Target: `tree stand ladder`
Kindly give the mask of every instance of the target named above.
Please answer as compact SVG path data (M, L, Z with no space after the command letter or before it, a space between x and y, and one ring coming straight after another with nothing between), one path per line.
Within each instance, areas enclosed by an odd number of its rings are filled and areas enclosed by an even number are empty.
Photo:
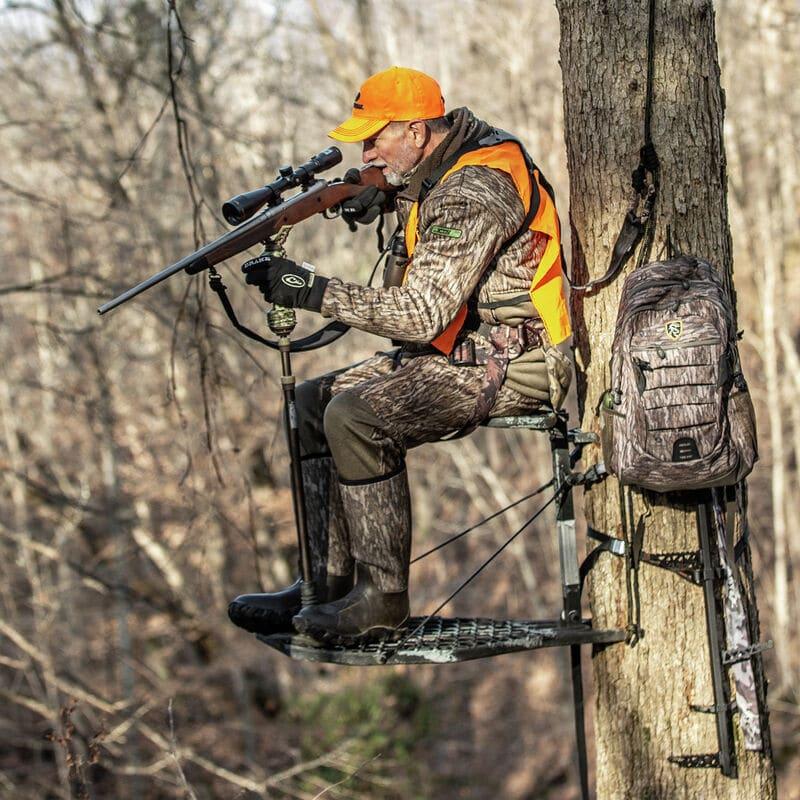
M761 652L772 647L772 641L753 644L739 648L727 646L723 612L723 587L725 579L725 570L719 547L713 538L710 521L714 514L714 500L711 489L671 493L677 501L695 509L699 546L699 550L668 553L649 553L642 550L640 540L633 564L633 570L642 562L669 571L703 589L705 618L708 641L713 698L712 705L690 705L692 712L714 714L718 747L715 753L674 755L667 758L671 763L684 768L718 768L726 777L737 778L735 741L733 734L733 714L738 706L731 697L729 667L748 661ZM603 552L609 552L617 556L626 556L628 547L636 553L638 544L619 539L589 528L589 536L601 543L589 553L581 567L581 581L585 580L586 576ZM759 705L763 704L758 681L755 682Z
M703 713L714 713L718 746L717 753L670 756L669 761L679 766L689 768L719 768L723 775L732 778L737 778L736 753L732 721L736 705L730 695L731 680L727 670L735 664L749 660L759 653L772 647L772 642L757 643L741 649L728 649L721 609L723 583L725 575L718 548L712 540L710 522L713 512L712 489L690 493L696 504L697 525L700 549L694 554L698 565L689 578L703 589L714 703L710 706L691 705L691 711Z

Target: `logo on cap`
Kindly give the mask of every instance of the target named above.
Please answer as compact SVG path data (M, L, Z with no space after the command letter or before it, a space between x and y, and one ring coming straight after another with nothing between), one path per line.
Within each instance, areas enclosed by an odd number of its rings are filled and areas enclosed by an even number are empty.
M354 108L358 109L363 110L364 106L358 102L359 99L361 95L360 91L355 97L353 105Z

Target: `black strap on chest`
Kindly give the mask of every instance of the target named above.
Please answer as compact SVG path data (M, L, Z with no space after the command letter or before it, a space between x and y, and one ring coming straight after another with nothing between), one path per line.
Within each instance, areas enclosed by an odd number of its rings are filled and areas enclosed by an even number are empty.
M489 267L493 266L529 228L538 210L540 202L539 183L547 191L555 203L555 197L551 186L543 177L541 171L532 160L521 142L513 135L500 129L494 128L486 135L466 143L447 159L427 178L423 180L417 200L420 207L430 192L441 180L446 173L465 155L476 150L511 142L515 143L520 149L531 177L531 195L529 209L519 228L499 249ZM534 170L539 171L538 182L534 174Z

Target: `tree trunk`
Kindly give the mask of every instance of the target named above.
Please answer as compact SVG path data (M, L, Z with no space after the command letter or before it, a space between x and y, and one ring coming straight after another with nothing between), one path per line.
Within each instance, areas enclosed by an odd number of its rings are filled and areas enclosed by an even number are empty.
M735 730L739 779L726 779L717 769L686 769L668 762L669 755L716 753L718 749L713 715L692 712L689 704L712 705L713 699L702 590L666 571L643 565L640 576L643 640L634 648L616 644L593 658L596 697L597 797L677 798L681 797L774 798L776 794L772 755L744 751L740 731ZM647 67L648 2L611 3L606 0L556 0L561 22L561 59L564 86L565 130L570 180L573 271L578 281L603 274L630 200L630 175L644 141L644 114ZM726 165L722 134L724 99L720 84L712 4L707 0L657 0L652 135L661 163L661 184L657 206L653 259L663 256L667 224L682 251L702 256L717 266L733 292L731 247L726 200ZM583 429L597 429L595 408L608 380L608 363L622 278L593 293L572 295L579 396ZM699 541L693 512L675 507L665 496L647 521L644 549L655 553L697 550ZM590 601L597 627L624 627L626 619L625 580L621 559L603 556L592 574ZM587 493L585 507L590 526L613 535L621 536L616 480L610 479Z

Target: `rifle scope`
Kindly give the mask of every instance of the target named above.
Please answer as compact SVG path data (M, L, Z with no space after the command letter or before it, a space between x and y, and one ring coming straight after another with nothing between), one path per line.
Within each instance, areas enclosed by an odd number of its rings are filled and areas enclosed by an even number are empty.
M279 177L271 183L257 189L235 196L222 205L222 214L230 225L238 225L250 218L266 204L273 206L281 202L281 193L296 186L306 186L312 182L316 173L329 169L342 161L342 154L338 147L331 146L295 169L288 165L279 168Z

